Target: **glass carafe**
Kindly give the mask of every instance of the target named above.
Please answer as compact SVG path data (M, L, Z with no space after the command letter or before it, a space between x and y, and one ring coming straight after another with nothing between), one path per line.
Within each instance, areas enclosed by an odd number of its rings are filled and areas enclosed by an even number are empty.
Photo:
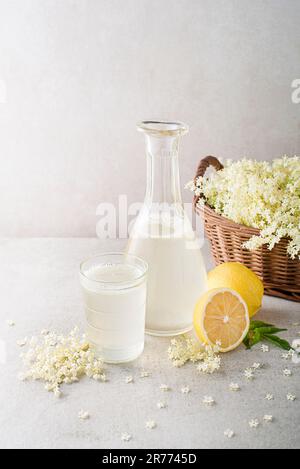
M147 183L144 203L132 229L126 251L141 257L146 260L149 266L146 317L146 332L154 335L167 336L183 333L191 329L194 306L197 300L206 287L206 272L199 243L184 209L181 196L178 160L178 153L179 137L188 132L188 127L182 123L150 121L145 121L138 124L138 130L145 134L146 142L147 168Z

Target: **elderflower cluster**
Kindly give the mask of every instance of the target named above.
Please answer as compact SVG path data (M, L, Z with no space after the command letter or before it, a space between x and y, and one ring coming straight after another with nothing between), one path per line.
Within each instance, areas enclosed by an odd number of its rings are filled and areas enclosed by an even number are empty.
M194 363L199 362L197 366L198 371L210 374L216 371L220 368L221 360L218 354L219 350L218 346L203 345L191 337L186 335L183 335L171 340L171 343L168 349L168 356L175 367L182 367L186 362L190 361Z
M59 335L53 332L37 337L33 337L29 343L29 349L21 355L25 369L21 376L22 379L27 379L40 380L45 382L45 389L53 392L58 398L61 394L60 387L63 383L69 384L78 381L82 376L87 376L96 380L100 380L105 381L106 379L103 369L103 362L95 356L84 336L80 336L77 326L67 336Z
M200 177L194 182L189 183L188 187L197 195L201 196L198 202L200 206L206 203L213 208L219 214L237 223L256 228L260 230L260 235L251 237L243 246L250 250L254 250L265 244L271 249L283 238L288 238L287 252L293 258L300 257L300 157L292 157L284 156L271 162L259 162L255 160L245 159L235 162L228 160L223 170L213 172L210 176Z

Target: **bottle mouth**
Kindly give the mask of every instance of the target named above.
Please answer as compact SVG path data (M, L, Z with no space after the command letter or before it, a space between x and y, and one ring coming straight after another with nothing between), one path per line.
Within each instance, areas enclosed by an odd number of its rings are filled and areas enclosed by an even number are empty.
M148 120L146 121L142 121L137 124L137 130L149 134L159 136L172 136L183 135L187 133L189 129L187 125L182 122L162 121L152 121Z

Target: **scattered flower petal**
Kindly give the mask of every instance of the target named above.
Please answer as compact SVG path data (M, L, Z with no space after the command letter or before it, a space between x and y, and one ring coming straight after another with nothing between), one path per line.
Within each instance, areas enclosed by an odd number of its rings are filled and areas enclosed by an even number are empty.
M147 370L142 370L140 374L141 379L142 378L145 378L150 376L150 372L146 371Z
M292 347L293 351L292 351L292 355L294 355L295 351L296 350L300 348L300 339L294 339L292 343ZM291 352L290 350L288 353L288 356L290 356L290 352Z
M130 375L126 377L125 380L125 381L127 384L135 382L134 381L134 380L133 376Z
M287 400L290 401L295 401L296 399L296 395L289 393L286 395Z
M253 419L249 421L249 426L252 428L257 428L259 425L259 423L258 419Z
M253 363L252 368L255 370L263 368L263 364L259 363Z
M6 320L7 325L11 327L15 326L15 321L13 320Z
M285 369L284 368L283 373L285 376L290 377L292 375L292 371L289 369Z
M58 387L54 389L53 392L55 397L58 398L62 396L62 392L61 391L59 388L60 387Z
M90 416L88 411L86 411L80 410L78 413L78 418L82 420L90 419L89 418Z
M19 347L24 347L27 343L27 337L26 337L23 339L16 340L18 341L16 342Z
M129 433L125 432L123 434L122 432L121 439L122 441L127 442L131 440L132 438L132 437Z
M230 439L231 438L234 436L235 436L235 435L234 431L230 429L226 429L224 432L224 436L225 436Z
M214 401L213 397L209 396L204 396L203 400L202 402L206 405L211 406L215 404L215 399Z
M184 394L186 394L190 392L190 387L188 386L184 386L181 388L181 392Z
M250 368L248 368L244 370L244 376L245 376L247 380L252 380L254 377L254 373L252 369Z
M160 390L164 392L170 391L171 389L168 385L164 384L161 384L160 386Z
M264 344L262 344L261 347L262 352L265 353L269 352L269 346Z
M265 397L265 399L270 401L274 399L274 398L273 394L269 393L267 393Z
M145 426L147 427L145 428L152 429L156 428L156 426L157 426L155 421L154 420L150 420L148 421L147 421Z
M160 401L157 403L157 407L160 409L166 408L167 406L168 405L164 402Z
M238 383L232 383L234 382L230 383L229 388L231 391L236 392L240 390L240 387Z
M264 415L263 420L266 422L272 422L273 420L273 416L271 415Z

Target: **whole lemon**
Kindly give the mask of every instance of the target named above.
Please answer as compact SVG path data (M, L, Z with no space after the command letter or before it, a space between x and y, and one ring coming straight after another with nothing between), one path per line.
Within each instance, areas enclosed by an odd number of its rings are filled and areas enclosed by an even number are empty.
M264 290L263 283L255 273L244 265L238 262L225 262L227 263L220 264L208 273L208 284L207 282L208 289L221 288L229 288L238 292L244 300L248 307L249 315L251 317L255 315L261 307Z

